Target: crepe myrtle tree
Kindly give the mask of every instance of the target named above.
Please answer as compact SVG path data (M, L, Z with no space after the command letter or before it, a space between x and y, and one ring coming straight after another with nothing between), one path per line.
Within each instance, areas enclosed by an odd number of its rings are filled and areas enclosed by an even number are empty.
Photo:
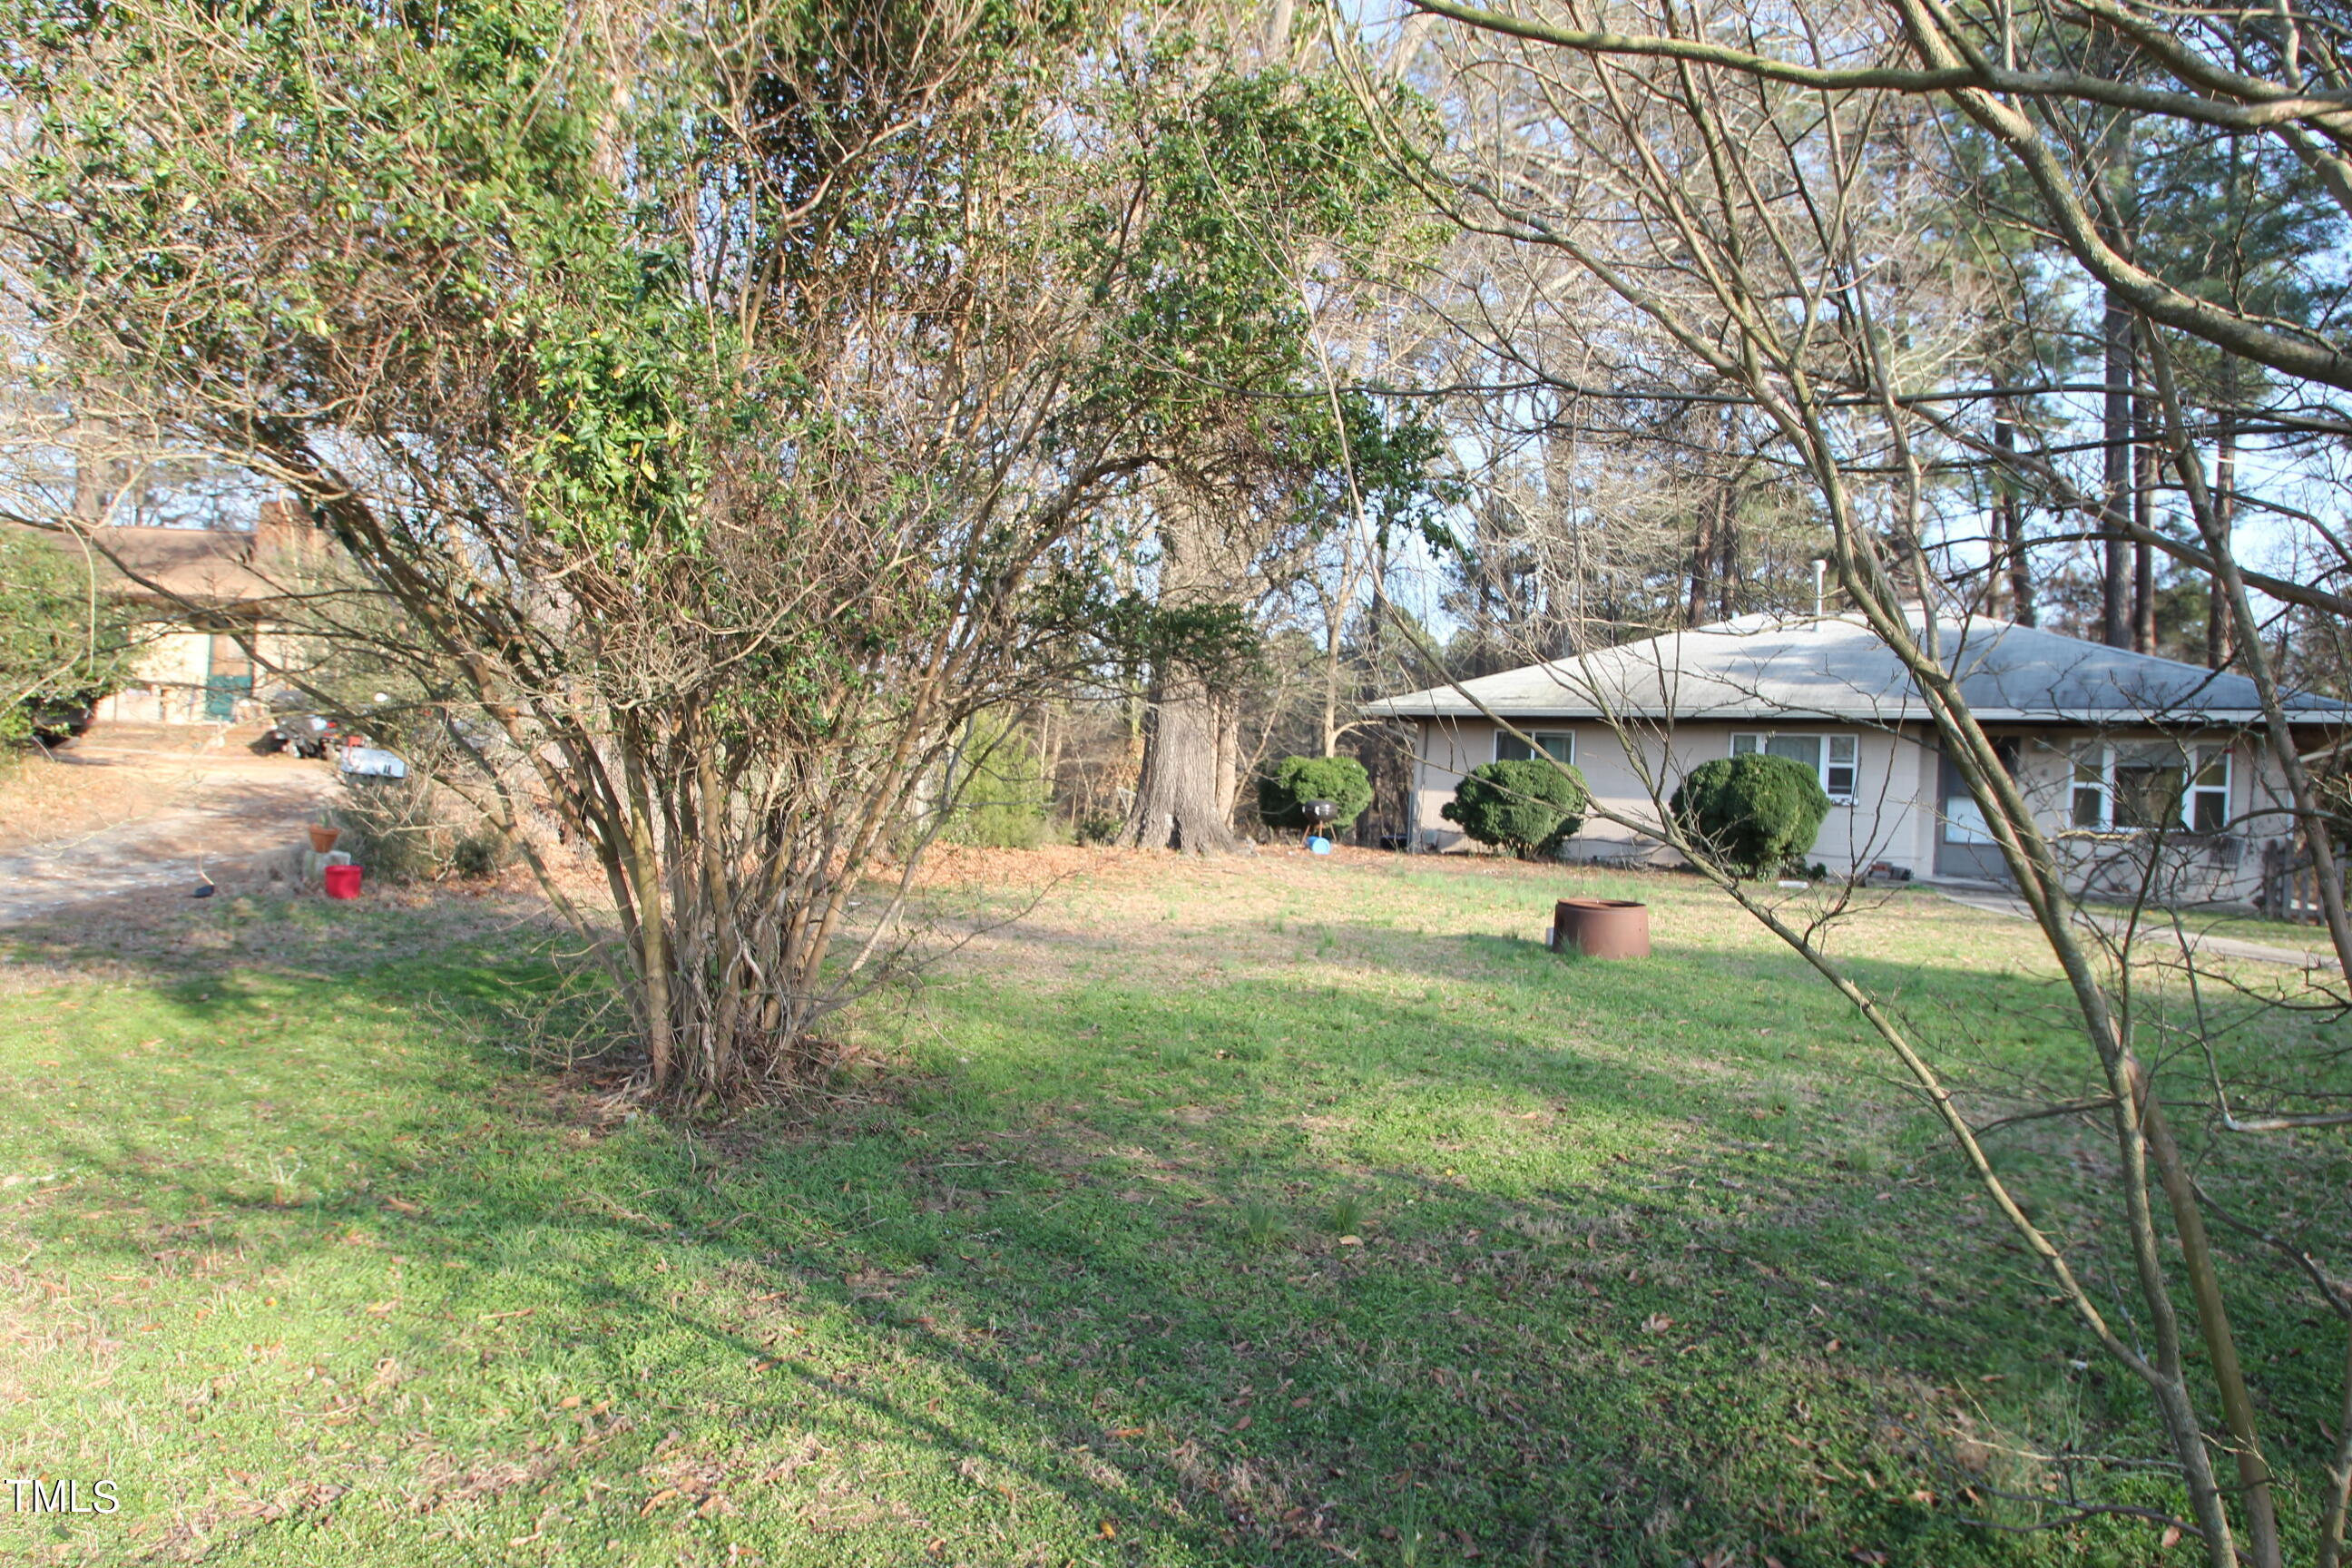
M2063 1449L2042 1457L2071 1476L2060 1498L1994 1499L1971 1517L2036 1531L2137 1519L2217 1568L2342 1561L2352 1478L2352 1375L2328 1388L2289 1356L2249 1357L2240 1339L2249 1307L2266 1333L2286 1292L2352 1325L2342 1227L2276 1196L2323 1180L2345 1111L2338 1050L2315 1026L2342 1017L2341 995L2299 982L2250 998L2181 936L2161 967L2147 952L2168 928L2142 885L2124 915L2082 911L2068 854L1969 703L1950 628L1968 598L1938 576L1928 545L1959 477L1989 460L2052 510L2112 523L2046 455L2000 449L1978 410L2015 395L1972 374L2016 303L1948 244L1950 112L1965 113L2027 172L2035 210L2092 280L2126 301L2146 336L2153 434L2195 539L2147 538L2224 595L2290 810L2307 831L2323 821L2286 725L2252 591L2339 622L2348 607L2328 568L2262 577L2229 552L2177 363L2189 339L2263 366L2305 398L2278 426L2340 428L2352 365L2337 332L2296 327L2157 277L2106 241L2096 184L2052 150L2041 116L2052 98L2290 141L2335 192L2352 134L2336 91L2336 22L2305 6L2190 16L2123 2L1945 11L1872 3L1776 6L1720 0L1697 12L1643 0L1601 16L1579 2L1507 11L1416 0L1466 30L1437 36L1450 140L1431 147L1399 129L1390 151L1496 266L1471 278L1504 396L1523 398L1528 377L1572 405L1586 440L1665 452L1637 408L1612 427L1605 388L1577 379L1589 363L1638 364L1649 404L1701 383L1766 426L1762 454L1811 493L1841 597L1906 678L1883 721L1925 728L1966 792L2053 963L2065 1020L2063 1090L2019 1085L1949 1038L1835 949L1844 922L1871 908L1862 824L1849 876L1792 896L1745 878L1677 817L1662 757L1672 726L1637 718L1637 691L1577 690L1616 737L1649 808L1613 800L1594 811L1675 849L1845 998L1934 1119L2053 1312L2137 1393L2146 1434L2123 1422L2097 1456ZM2059 1225L2021 1195L2005 1141L2023 1121L2081 1149L2088 1223ZM2130 70L2086 69L2073 51L2092 30L2120 43ZM2315 835L2330 936L2348 955L2338 884ZM2164 844L2150 835L2142 862L2155 878ZM2312 559L2338 559L2324 521Z
M1180 352L1145 306L1151 279L1100 219L1144 200L1132 116L1097 66L1128 47L1109 14L1066 3L745 0L716 13L648 1L468 0L431 9L146 0L97 9L19 0L7 5L18 142L0 179L10 256L46 354L79 400L280 485L341 544L363 588L394 611L366 625L451 714L459 785L504 826L551 811L603 872L603 907L573 900L524 838L555 903L589 932L635 1011L651 1087L692 1098L787 1088L826 1068L822 1020L905 952L894 896L853 919L851 899L925 780L977 713L1031 699L1104 658L1104 628L1182 655L1189 640L1103 584L1109 510L1165 461L1129 369ZM1258 330L1244 310L1185 342Z

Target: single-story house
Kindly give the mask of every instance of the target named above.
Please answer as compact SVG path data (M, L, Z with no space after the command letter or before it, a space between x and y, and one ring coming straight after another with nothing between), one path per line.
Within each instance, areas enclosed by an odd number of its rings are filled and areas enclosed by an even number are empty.
M247 647L258 650L265 667L284 668L294 650L280 621L287 595L324 553L326 538L289 501L263 504L251 529L103 525L92 531L101 592L132 608L131 680L97 704L100 720L170 723L249 721L266 716L256 692L256 668ZM81 545L69 534L47 534L55 547L82 560Z
M1485 762L1532 756L1531 744L1580 770L1597 803L1622 818L1651 825L1684 773L1706 760L1756 752L1790 757L1814 770L1833 805L1808 858L1840 874L1858 869L1959 882L2005 882L2007 871L1956 768L1944 762L1932 723L1906 670L1858 616L1742 618L1371 702L1364 712L1398 721L1416 737L1411 847L1430 852L1472 847L1441 813L1465 773ZM2275 858L2297 837L2280 773L2260 742L2258 695L2250 678L2098 645L2037 628L1974 616L1938 623L1942 658L2052 837L2087 884L2134 885L2152 847L2161 848L2165 898L2250 901L2260 884L2263 847ZM1563 853L1576 858L1670 858L1654 833L1593 817ZM2286 700L2300 748L2317 749L2345 733L2352 707L2301 693Z

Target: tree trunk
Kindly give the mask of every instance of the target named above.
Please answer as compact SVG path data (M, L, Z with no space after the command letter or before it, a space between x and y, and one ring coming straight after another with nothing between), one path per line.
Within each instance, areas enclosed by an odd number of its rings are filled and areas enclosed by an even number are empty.
M1354 600L1359 573L1358 540L1353 527L1342 531L1340 566L1335 589L1326 599L1326 647L1320 733L1320 756L1335 757L1344 724L1341 698L1347 614Z
M2017 625L2032 626L2037 624L2031 570L2023 530L2023 507L2005 465L1997 470L1995 506L1999 543L2004 556L2008 582L2009 618ZM1996 449L2005 456L2016 451L2016 431L2004 403L1996 407L1993 437Z
M1228 694L1214 688L1207 673L1171 658L1153 670L1136 795L1118 841L1121 845L1206 853L1242 852L1247 845L1231 827L1237 793L1238 718ZM1194 608L1243 603L1248 592L1252 552L1240 532L1213 515L1215 503L1178 495L1169 498L1160 530L1160 597L1163 605Z
M2132 312L2120 296L2110 289L2103 291L2104 380L2102 530L2104 536L2102 641L2114 647L2131 647L2133 628L2128 579L2132 553L2127 531L2132 479L2132 404L2137 343ZM2134 243L2136 174L2131 117L2121 113L2111 117L2103 151L2104 175L2114 198L2114 231L2106 237L2120 254L2130 256Z
M117 444L107 426L92 421L80 421L69 431L67 439L74 465L72 515L74 521L86 529L110 522L124 523L135 521L135 504L131 515L114 515L131 488L133 466L117 448Z
M2136 390L2133 399L2134 447L2133 505L2135 521L2139 531L2152 529L2154 494L2157 478L2156 451L2147 396ZM2157 651L2157 638L2153 550L2142 531L2133 542L2133 645L2137 652L2153 656Z
M1714 531L1716 507L1703 506L1698 511L1691 552L1685 624L1691 626L1700 625L1712 597L1711 574L1716 555Z
M2217 438L2216 475L2212 510L2216 525L2215 549L2225 552L2231 549L2235 509L2234 489L2238 438L2235 407L2235 360L2225 363L2222 409ZM2227 603L2218 585L2209 584L2205 657L2209 668L2221 670L2232 662L2235 653Z
M1241 725L1238 705L1229 700L1214 700L1212 706L1217 723L1214 778L1217 785L1218 820L1227 825L1230 833L1239 803L1242 765Z
M2104 315L2105 370L2102 530L2104 537L2102 640L2110 647L2128 648L2133 644L2130 597L2131 547L2126 529L2131 501L2132 456L2130 385L2133 369L2133 325L2131 314L2120 298L2111 290L2105 293Z
M1244 846L1232 829L1234 721L1225 706L1200 677L1172 670L1156 682L1147 720L1145 744L1135 803L1120 841L1127 845L1202 853L1234 852Z
M1727 480L1719 495L1716 524L1717 605L1718 619L1731 619L1738 610L1739 538L1737 510L1737 487Z

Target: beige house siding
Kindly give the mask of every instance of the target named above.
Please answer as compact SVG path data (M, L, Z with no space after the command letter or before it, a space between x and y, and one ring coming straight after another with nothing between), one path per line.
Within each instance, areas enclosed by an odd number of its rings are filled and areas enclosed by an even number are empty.
M97 704L97 715L102 721L190 723L208 721L207 683L214 668L214 640L216 633L159 620L141 627L133 637L138 647L129 683ZM256 695L236 701L232 721L247 722L266 718L266 704L259 700L272 687L268 669L285 667L289 640L266 626L254 634L254 645L262 660L254 669Z
M2158 878L2167 899L2246 901L2259 887L2263 845L2292 837L2284 779L2261 745L2241 735L2231 745L2229 832L2217 838L2121 832L2083 833L2072 828L2073 746L2158 739L2153 729L2005 731L1997 725L1990 732L2017 743L2018 778L2058 854L2078 883L2125 896L2146 874L2150 848L2161 849ZM1640 748L1663 795L1669 795L1684 773L1704 762L1729 755L1733 733L1763 731L1855 736L1859 768L1853 800L1833 805L1809 858L1835 874L1881 864L1927 879L1938 877L1937 849L1947 827L1940 816L1940 757L1924 726L1906 726L1902 733L1778 719L1769 722L1685 722L1650 729ZM1485 720L1419 719L1413 798L1413 847L1442 852L1476 848L1441 814L1465 773L1494 759L1496 725ZM1618 816L1654 824L1657 807L1617 736L1601 721L1516 720L1520 731L1565 729L1574 734L1575 760L1599 805ZM1654 837L1593 816L1565 853L1578 859L1673 859Z

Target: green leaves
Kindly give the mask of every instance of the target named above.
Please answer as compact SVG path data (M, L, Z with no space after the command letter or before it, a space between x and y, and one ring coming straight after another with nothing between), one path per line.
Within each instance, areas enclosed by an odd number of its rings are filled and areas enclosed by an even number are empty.
M1739 876L1768 877L1810 850L1832 805L1814 770L1795 760L1775 755L1749 753L1708 761L1691 770L1673 795L1669 806L1685 832Z
M1377 151L1361 107L1343 83L1270 68L1244 75L1221 67L1197 89L1187 88L1203 63L1192 47L1178 45L1116 110L1139 123L1137 213L1094 212L1080 233L1106 300L1121 300L1107 361L1097 368L1097 395L1131 403L1146 424L1172 444L1198 435L1204 424L1242 422L1259 441L1326 465L1339 453L1326 387L1311 343L1310 292L1331 268L1389 237L1400 221L1406 192Z
M1334 835L1344 832L1370 803L1374 790L1362 763L1354 757L1285 757L1256 782L1260 817L1270 828L1298 829L1319 826L1303 814L1302 804L1309 800L1331 800L1338 811L1323 828ZM1340 1228L1353 1230L1352 1224Z
M1443 818L1458 823L1473 841L1507 849L1523 858L1551 855L1580 828L1590 795L1580 770L1545 759L1492 762L1474 769L1458 786L1454 799L1440 808Z
M128 674L131 661L126 625L121 606L106 595L93 595L89 574L93 569L68 542L64 550L46 537L13 527L0 532L0 742L20 742L31 734L36 713L52 707L79 708L113 690Z

